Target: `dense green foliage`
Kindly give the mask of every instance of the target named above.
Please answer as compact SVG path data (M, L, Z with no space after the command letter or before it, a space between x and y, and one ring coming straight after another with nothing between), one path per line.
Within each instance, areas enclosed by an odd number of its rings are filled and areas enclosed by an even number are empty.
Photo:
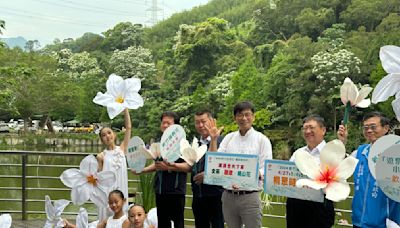
M124 77L136 76L143 80L141 93L145 98L145 106L132 112L134 134L139 135L147 142L160 136L158 125L161 112L168 109L176 111L182 116L181 122L192 136L194 132L193 115L196 110L207 107L214 112L220 124L224 125L226 133L235 129L232 114L232 106L238 101L251 100L257 108L255 127L269 136L278 151L273 153L282 158L288 157L287 152L303 144L300 134L301 118L308 114L315 113L322 115L328 123L329 131L333 131L342 120L343 108L339 96L339 88L345 77L350 77L355 83L375 85L385 75L378 58L379 48L384 45L400 45L400 7L397 0L248 0L212 0L208 4L177 14L148 29L130 22L121 22L101 35L88 33L77 39L57 40L38 51L33 48L28 52L4 47L0 48L0 118L4 120L19 117L28 119L36 115L49 115L54 119L66 120L77 119L87 122L108 121L104 109L90 102L98 91L105 91L105 82L109 74L116 73ZM351 150L361 140L358 126L361 116L368 110L380 110L393 117L390 103L377 104L366 110L353 110L351 115L352 129L357 137L350 139ZM122 117L113 120L115 126L122 126ZM6 24L0 20L0 33Z

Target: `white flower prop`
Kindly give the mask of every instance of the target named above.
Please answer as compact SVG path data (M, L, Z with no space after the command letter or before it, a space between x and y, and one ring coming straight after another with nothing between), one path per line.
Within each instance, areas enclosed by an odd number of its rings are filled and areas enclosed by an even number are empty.
M139 149L143 151L144 151L147 159L159 160L161 159L162 161L161 156L160 147L160 143L154 143L150 145L150 150L149 150L144 147Z
M88 214L86 209L84 208L80 208L79 212L76 218L76 227L79 228L96 228L98 221L95 221L91 223L88 223Z
M12 223L12 218L10 214L2 214L0 217L0 228L10 228Z
M98 164L96 158L92 155L88 155L81 161L80 165L80 169L73 168L66 170L61 174L60 178L63 183L68 187L72 188L71 195L71 201L77 205L81 205L90 199L93 203L100 207L107 207L107 202L108 202L106 190L116 182L116 178L114 172L110 171L105 171L97 172L98 168Z
M369 98L365 99L372 90L372 88L368 86L363 85L359 91L357 87L350 78L346 77L343 84L340 89L340 94L342 103L345 105L345 113L343 121L345 125L346 124L347 124L349 113L351 107L354 106L362 108L367 108L370 104L371 102Z
M65 226L63 219L61 218L61 214L64 210L66 206L70 203L70 201L63 199L59 200L55 200L53 205L49 196L47 194L45 197L45 208L47 219L44 228L53 228L53 227L57 228L61 228Z
M207 146L205 145L199 146L198 141L198 140L195 136L193 140L191 147L189 143L186 139L182 139L180 142L180 144L181 158L182 158L191 166L200 160L203 156L207 150Z
M388 45L381 47L379 55L381 60L382 66L388 75L381 79L375 88L372 95L372 101L374 104L385 101L391 96L395 95L395 99L392 102L392 106L398 120L400 121L400 47Z
M345 159L345 145L339 140L334 140L327 143L322 150L320 154L320 165L307 151L300 151L295 154L295 163L297 167L302 173L311 179L298 179L295 185L300 188L304 186L307 186L316 190L323 189L326 194L326 198L335 202L341 201L347 198L350 192L350 187L346 180L352 175L358 162L356 158L349 156Z
M140 79L136 78L130 78L125 80L121 77L115 74L111 74L106 82L106 86L107 90L105 94L98 92L96 96L93 100L94 103L107 107L107 111L111 120L120 113L126 108L131 109L136 109L143 106L143 99L138 92L141 88L141 83Z

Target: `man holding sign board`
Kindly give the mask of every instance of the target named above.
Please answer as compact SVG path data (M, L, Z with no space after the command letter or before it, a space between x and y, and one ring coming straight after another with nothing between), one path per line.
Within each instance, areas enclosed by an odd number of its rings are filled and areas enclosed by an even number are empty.
M394 201L386 196L378 185L369 168L368 157L372 145L380 138L388 133L390 126L390 120L381 113L379 112L372 112L366 114L363 119L362 126L363 134L368 143L359 146L355 154L353 154L359 161L354 172L354 195L352 203L352 223L355 228L362 227L386 228L386 219L390 219L400 225L400 203ZM345 142L346 142L348 133L346 127L343 125L339 125L338 138Z
M335 215L333 202L324 198L325 202L316 202L292 198L287 198L286 207L286 214L287 228L317 227L320 228L328 228L333 226ZM324 139L326 131L325 122L323 118L317 115L310 115L303 119L302 133L307 145L295 151L290 160L294 163L295 153L299 151L304 150L311 154L315 160L320 161L320 152L326 143Z
M184 211L186 187L187 172L190 172L191 168L183 159L180 158L172 163L167 161L157 160L152 164L143 169L142 173L147 173L156 171L155 187L158 224L159 227L171 227L171 221L173 221L175 228L184 228ZM177 114L170 111L166 111L161 116L160 130L163 132L169 127L175 124L179 124L179 118Z
M229 228L241 228L243 224L247 227L258 228L262 226L262 208L259 194L262 189L262 178L264 174L264 163L265 159L272 159L272 147L269 139L264 135L253 128L252 125L255 118L254 113L254 106L249 102L240 102L235 105L233 112L235 121L240 129L231 133L226 136L221 143L218 152L224 153L250 155L258 155L258 169L260 180L257 188L247 188L241 187L239 183L228 186L223 186L225 189L222 196L222 203L224 218ZM217 139L222 129L218 129L214 123L209 130L211 138L211 142L210 151L217 151Z

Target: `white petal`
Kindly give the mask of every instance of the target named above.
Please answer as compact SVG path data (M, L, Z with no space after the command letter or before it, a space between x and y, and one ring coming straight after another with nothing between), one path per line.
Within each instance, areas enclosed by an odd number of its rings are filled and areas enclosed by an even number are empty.
M343 143L339 140L335 139L327 143L323 148L320 154L321 166L322 167L329 166L327 167L333 168L337 168L342 160L344 159L345 155L345 147Z
M93 203L99 207L107 207L107 202L108 202L107 198L107 194L102 190L99 188L95 187L94 186L93 191L90 195L90 199Z
M371 103L370 99L369 98L367 99L362 100L356 104L356 107L365 108L369 107Z
M43 228L53 228L54 225L53 222L52 222L48 220L46 220L46 222Z
M300 188L304 186L307 186L313 189L317 190L325 188L327 185L327 183L319 182L309 179L300 179L296 181L296 187Z
M106 106L110 103L115 102L115 96L114 98L111 94L107 93L104 94L100 92L99 91L93 100L94 103L104 106Z
M185 138L181 140L180 143L180 148L181 154L186 148L190 148L190 144L189 144L188 140L186 140Z
M45 197L45 210L47 218L49 221L53 221L54 220L56 216L55 217L56 212L55 209L52 204L51 201L50 197L47 194Z
M137 78L129 78L125 80L125 83L126 91L131 92L135 92L137 93L141 88L141 80Z
M76 205L81 205L88 201L92 191L93 191L93 187L91 184L87 183L80 186L78 186L72 189L71 194L71 201Z
M97 173L98 167L98 163L96 158L92 155L88 155L81 161L80 166L80 171L85 174L92 174Z
M380 80L378 84L376 86L372 94L372 103L376 104L377 103L385 101L391 96L392 96L397 93L400 89L400 74L389 74Z
M109 116L110 119L112 119L114 118L123 111L126 107L124 107L121 103L115 102L108 104L107 107L107 112Z
M187 147L189 148L185 148L181 153L181 156L185 161L186 162L191 166L193 165L196 160L197 159L195 149L194 151L191 147Z
M369 94L373 89L371 87L367 86L363 86L360 90L357 98L356 101L357 106L359 107L366 108L361 106L359 105L361 104L358 104L365 100L365 98L367 98Z
M123 105L129 109L138 109L138 108L143 106L144 102L142 97L137 93L135 92L136 93L131 93L126 95Z
M195 137L194 137L192 142L192 146L191 147L196 150L199 146L198 139Z
M97 185L105 189L106 189L114 185L116 181L116 176L114 172L112 171L102 171L98 173L97 172L97 176L98 180Z
M147 160L148 159L155 159L155 157L153 157L153 155L150 150L149 150L144 147L139 148L140 152L140 153L146 154L145 155Z
M336 170L336 175L339 179L344 180L345 180L351 176L354 172L355 169L358 162L358 159L355 158L351 156L349 156L343 160L339 165Z
M85 208L80 208L79 212L76 218L76 227L79 228L86 228L88 225L88 214Z
M392 104L393 110L395 113L397 120L400 121L400 98L396 98L396 99L392 101Z
M160 143L153 143L152 145L151 143L150 150L152 154L152 156L154 156L156 158L161 157L160 147Z
M338 202L344 200L349 196L350 192L350 188L348 183L344 182L333 182L328 185L325 190L326 194L326 198L335 202Z
M121 94L122 89L125 87L124 79L121 77L115 74L111 74L108 79L106 83L107 92L111 94L114 97L116 97Z
M58 200L54 201L55 215L55 216L59 218L60 217L62 212L64 211L65 207L67 207L69 205L70 201L63 199Z
M347 77L344 82L340 89L341 99L343 104L346 105L349 100L352 106L354 105L358 95L358 90L356 86L351 80L351 79Z
M205 145L203 145L199 147L196 149L196 155L197 153L196 158L197 156L196 162L197 162L203 157L207 150L207 146Z
M12 223L12 218L10 214L4 214L0 216L0 227L3 228L10 228Z
M400 48L396 46L389 45L381 47L379 55L382 63L382 67L384 68L387 73L400 73Z
M318 176L320 171L320 167L319 165L311 155L306 151L298 151L294 154L295 162L295 163L300 172L312 179L314 179Z
M86 175L84 174L79 170L75 168L65 170L61 175L60 178L63 184L67 186L68 187L72 188L76 186L81 185L86 182L87 182Z

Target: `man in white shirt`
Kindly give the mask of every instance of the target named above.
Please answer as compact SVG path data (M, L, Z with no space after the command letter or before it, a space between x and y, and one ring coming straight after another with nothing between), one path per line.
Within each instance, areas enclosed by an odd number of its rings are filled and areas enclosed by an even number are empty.
M334 218L335 216L333 202L325 199L325 202L322 203L292 198L288 198L286 205L287 228L305 228L312 227L325 228L332 227L334 223ZM326 143L324 139L326 131L325 122L323 118L317 115L310 115L303 119L302 133L307 145L296 150L289 160L294 162L295 153L299 151L308 151L319 164L320 162L320 152Z
M236 104L233 111L235 120L240 130L228 134L223 140L218 148L218 152L241 154L251 154L258 155L259 161L259 172L260 180L258 188L242 188L237 185L233 185L225 188L222 197L222 207L225 220L229 228L240 228L244 225L251 228L259 228L262 224L262 208L259 193L262 189L262 181L264 173L264 163L265 159L272 159L272 147L269 139L264 135L253 128L252 125L255 118L254 113L254 106L249 102L241 102ZM211 143L209 151L217 151L217 139L222 129L217 129L215 125L210 128Z

